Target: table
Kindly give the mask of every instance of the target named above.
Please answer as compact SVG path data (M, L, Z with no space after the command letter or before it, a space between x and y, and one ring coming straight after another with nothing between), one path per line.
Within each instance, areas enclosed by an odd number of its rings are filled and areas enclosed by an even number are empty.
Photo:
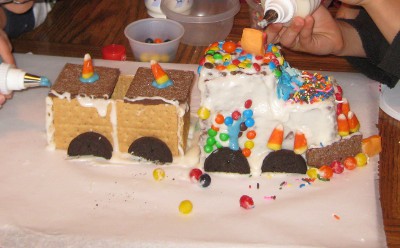
M145 10L144 1L119 0L117 4L110 0L99 1L91 0L86 1L74 0L59 0L44 24L34 31L26 34L12 41L15 51L22 53L31 52L38 54L80 57L87 52L91 53L94 58L101 58L101 46L113 43L120 43L128 47L128 43L123 34L123 28L132 21L148 17ZM379 175L380 179L379 184L381 202L386 233L389 247L400 245L400 186L400 174L398 166L400 162L399 150L400 130L400 122L392 118L383 112L379 110L379 127L383 142L384 149L381 156ZM344 59L331 56L318 57L288 51L284 51L287 60L294 66L302 69L311 70L349 71L355 71ZM178 55L175 62L185 64L196 64L205 47L188 46L180 44ZM247 4L242 4L241 9L235 19L233 28L228 38L236 41L240 39L242 29L249 26L248 9ZM134 58L128 49L128 61ZM108 29L110 32L101 32Z

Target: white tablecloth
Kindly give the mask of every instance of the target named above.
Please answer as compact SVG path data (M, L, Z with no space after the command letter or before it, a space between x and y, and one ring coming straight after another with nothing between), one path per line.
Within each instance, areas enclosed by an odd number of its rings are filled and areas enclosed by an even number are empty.
M0 111L0 247L7 247L223 247L381 247L386 246L379 200L377 156L371 160L367 166L337 175L329 182L317 181L311 184L304 183L299 175L278 175L257 177L212 175L212 184L207 188L202 188L187 177L190 167L163 166L167 176L163 181L155 181L151 175L155 166L146 165L98 163L68 160L65 151L50 151L46 149L45 116L45 99L48 89L40 88L14 93L14 97L6 103ZM378 121L378 84L357 73L329 73L337 78L361 123L361 130L365 137L378 133L376 125ZM65 62L82 63L83 58L68 58L15 54L19 67L30 73L48 76L53 83ZM140 63L95 60L94 65L104 65L121 68L122 73L133 74ZM253 197L256 207L248 211L239 207L239 198L245 194ZM194 206L192 213L185 215L179 214L178 205L184 199L190 199ZM168 64L163 67L197 70L197 65L181 65ZM195 88L191 111L196 111L198 104L198 92Z

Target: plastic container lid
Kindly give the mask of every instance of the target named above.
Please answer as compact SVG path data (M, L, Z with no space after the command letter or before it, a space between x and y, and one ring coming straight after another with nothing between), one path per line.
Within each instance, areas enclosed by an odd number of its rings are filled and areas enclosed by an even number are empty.
M393 118L400 121L400 80L395 87L391 89L385 85L381 85L380 104L380 108L387 114Z
M217 22L231 18L238 13L240 9L240 5L239 0L194 0L192 7L188 11L181 13L177 13L173 11L176 0L163 0L161 4L161 9L168 19L172 19L179 22L194 23L212 23Z

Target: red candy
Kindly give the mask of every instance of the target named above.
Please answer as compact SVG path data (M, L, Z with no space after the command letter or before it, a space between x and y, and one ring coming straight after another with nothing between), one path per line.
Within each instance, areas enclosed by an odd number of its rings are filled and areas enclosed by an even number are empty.
M344 165L339 161L335 161L337 160L333 161L330 165L330 166L335 174L339 174L343 173L344 169Z
M200 176L204 173L199 169L197 168L194 168L190 171L189 176L191 180L191 181L195 182L199 181Z
M247 109L251 107L252 105L252 101L253 100L249 99L245 101L244 107Z
M245 195L242 195L240 199L240 206L245 209L250 209L254 208L254 203L253 199L249 196Z
M253 66L256 71L259 72L261 69L260 65L256 63L253 63Z
M241 117L241 113L238 111L234 111L231 116L232 116L232 119L237 120Z

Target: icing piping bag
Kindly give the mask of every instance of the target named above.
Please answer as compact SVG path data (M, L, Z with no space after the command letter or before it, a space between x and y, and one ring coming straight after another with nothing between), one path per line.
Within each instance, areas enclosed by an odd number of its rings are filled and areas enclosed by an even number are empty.
M21 90L34 87L50 87L51 84L48 78L34 75L25 72L6 63L2 63L0 66L0 93L4 94L8 94L15 90Z

